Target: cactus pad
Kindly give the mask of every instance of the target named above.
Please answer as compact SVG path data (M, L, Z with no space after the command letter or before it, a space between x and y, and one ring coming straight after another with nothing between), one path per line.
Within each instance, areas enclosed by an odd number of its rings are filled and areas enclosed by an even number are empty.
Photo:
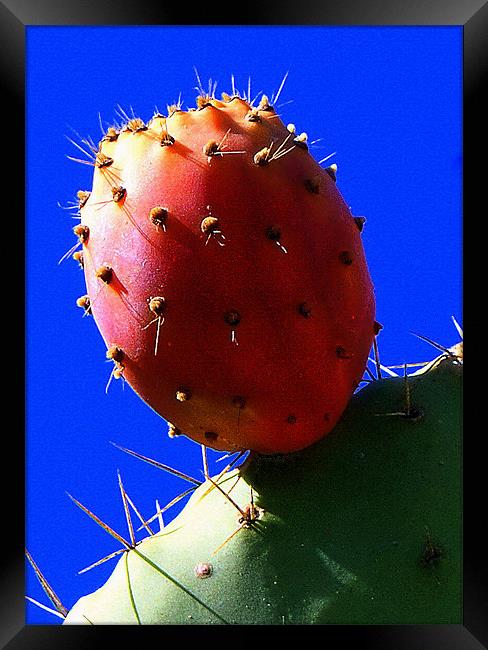
M461 494L460 425L462 365L453 357L441 357L422 371L404 378L391 378L374 381L353 397L341 421L327 437L304 450L292 454L267 456L252 453L241 467L230 471L218 480L210 479L198 487L181 513L160 533L146 538L133 549L125 551L105 585L77 601L64 623L107 624L432 624L461 622Z

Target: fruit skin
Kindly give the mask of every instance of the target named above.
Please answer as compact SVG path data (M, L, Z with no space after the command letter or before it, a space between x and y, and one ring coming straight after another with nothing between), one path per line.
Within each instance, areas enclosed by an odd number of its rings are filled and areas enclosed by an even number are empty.
M122 362L114 362L115 378L123 377L141 398L186 436L219 450L250 449L266 454L293 452L317 441L335 426L362 376L374 336L375 298L361 239L360 228L338 190L332 174L319 166L308 150L305 139L286 127L266 100L254 108L244 99L236 96L222 101L208 97L199 99L198 110L173 110L168 117L156 116L146 124L132 119L118 132L113 128L101 142L95 163L92 191L80 206L81 226L86 227L83 243L83 264L91 312L108 348L115 345L125 353ZM151 299L161 298L159 313L151 309Z
M181 513L160 534L144 539L134 550L126 552L103 587L75 602L64 623L216 624L458 624L462 621L461 556L461 407L462 366L453 358L438 359L424 370L408 377L410 408L406 409L405 379L389 378L374 382L354 395L341 421L330 435L299 453L273 456L254 454L244 466L225 475L220 484L242 509L249 503L252 486L255 506L261 509L252 527L243 527L212 555L239 526L239 513L226 497L208 481L197 489ZM146 562L148 558L200 599L196 600ZM198 564L211 565L211 574L203 579L194 571Z

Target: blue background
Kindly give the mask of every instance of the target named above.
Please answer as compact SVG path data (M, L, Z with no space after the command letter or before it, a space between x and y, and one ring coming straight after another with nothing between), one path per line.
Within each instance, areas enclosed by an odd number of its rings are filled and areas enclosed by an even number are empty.
M83 318L74 301L85 292L83 274L74 260L57 261L74 243L72 213L57 206L72 202L78 189L90 189L92 168L70 161L67 156L83 157L66 138L91 137L100 140L99 113L106 124L118 119L117 105L148 120L157 106L162 112L181 95L184 107L195 106L195 65L206 89L209 78L218 82L217 93L231 90L231 74L243 94L251 76L253 96L262 91L271 96L290 71L277 105L285 123L292 122L312 140L322 139L310 149L317 160L337 151L327 164L338 164L338 186L355 215L367 216L363 240L376 291L378 320L385 326L378 339L382 364L427 361L439 353L410 332L418 332L448 347L459 340L451 316L461 323L462 89L462 30L457 27L133 27L27 27L27 333L26 546L68 610L79 597L101 586L113 569L115 559L79 576L76 572L118 548L119 544L76 507L66 495L67 490L122 535L128 536L116 471L120 469L126 491L146 518L153 514L156 497L163 505L190 485L112 447L110 440L201 478L201 448L185 438L168 439L166 423L118 380L104 393L111 366L105 361L105 346L91 318ZM58 624L61 620L27 602L26 623ZM27 564L26 594L47 605L51 604ZM224 465L219 453L209 452L210 470L215 473ZM167 512L166 523L178 512L184 501Z

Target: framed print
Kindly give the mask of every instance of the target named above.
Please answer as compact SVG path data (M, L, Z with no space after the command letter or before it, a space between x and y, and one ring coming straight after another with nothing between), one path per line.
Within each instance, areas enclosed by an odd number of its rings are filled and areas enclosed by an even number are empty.
M325 8L281 6L275 23L268 4L258 23L188 21L175 8L100 2L95 5L13 2L1 6L5 52L2 72L9 95L5 129L20 192L25 196L24 228L17 228L17 259L25 258L24 274L8 304L24 292L25 384L22 392L25 437L17 435L5 465L18 464L4 491L9 517L2 584L2 642L7 649L58 644L89 648L103 633L138 640L132 625L144 624L144 634L218 640L230 627L312 635L317 624L328 643L353 642L372 648L482 648L488 643L486 586L478 562L483 553L474 505L482 488L480 455L463 425L464 393L434 373L438 364L454 364L458 379L463 365L463 223L481 186L474 147L479 138L487 11L480 1L453 8L441 2L397 11L390 2L348 3ZM206 486L226 513L221 531L202 505ZM323 234L317 201L329 201L325 212L335 224L332 236ZM306 387L327 388L318 435L315 397ZM251 478L249 503L242 501L238 479L246 470ZM304 195L286 187L295 159ZM147 550L158 538L163 538L165 565ZM383 403L375 395L382 385L398 387ZM356 426L357 445L336 443ZM236 482L227 493L218 480L235 472ZM254 133L268 119L270 145ZM313 284L323 264L328 290ZM371 394L368 419L355 411ZM326 260L337 245L338 271ZM131 571L129 556L140 563L140 577ZM280 312L288 297L296 309ZM205 322L214 309L223 318Z

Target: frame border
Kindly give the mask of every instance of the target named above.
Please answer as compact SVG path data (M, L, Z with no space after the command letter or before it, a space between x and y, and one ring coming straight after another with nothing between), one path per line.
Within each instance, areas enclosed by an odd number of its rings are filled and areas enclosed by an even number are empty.
M468 162L464 164L463 213L474 212L475 199L479 196L476 211L481 205L481 170L476 163L480 127L487 112L482 97L488 61L488 4L481 0L467 0L457 4L452 0L434 0L423 5L406 6L393 0L342 0L324 8L312 0L304 3L265 3L254 15L264 21L258 26L273 26L278 15L282 21L278 25L433 25L456 25L463 27L464 79L464 147L468 154ZM5 49L0 66L8 101L1 107L7 111L3 122L13 142L8 149L8 188L19 185L16 201L11 198L13 215L26 206L18 197L25 197L25 125L24 102L25 78L25 27L33 25L152 25L205 24L209 17L205 7L192 9L194 21L188 24L182 11L156 3L144 3L144 10L131 1L98 0L89 4L80 0L70 0L61 4L53 0L4 0L0 5L0 32ZM484 465L478 450L471 445L463 448L464 482L463 492L464 510L464 625L322 626L320 633L325 643L359 643L364 648L406 650L414 647L418 650L481 650L488 642L488 588L480 572L486 552L473 509L479 496ZM24 484L12 486L8 478L2 494L9 495L4 520L14 524L2 557L2 570L0 574L0 647L11 649L50 647L94 648L108 629L111 641L122 630L125 642L140 644L140 633L128 627L98 626L95 631L85 626L26 626L24 615ZM216 628L165 626L164 630L144 627L144 636L153 634L167 642L175 631L175 642L184 638L201 642L210 633L218 633L219 642L228 632L231 643L240 632L234 629ZM25 476L25 452L23 436L14 437L14 448L8 464L18 463L16 476ZM19 215L20 232L16 232L17 260L24 254L25 228L24 221ZM469 391L474 404L483 404L480 383ZM19 348L24 350L24 369L26 340L24 344L12 350L11 367L18 367ZM239 24L219 8L220 25ZM18 288L9 288L8 305L18 304ZM481 323L470 321L478 331L477 341L482 341ZM25 290L25 279L20 268L15 274ZM299 627L300 638L310 630ZM297 630L287 627L286 638ZM25 419L25 382L22 407Z

